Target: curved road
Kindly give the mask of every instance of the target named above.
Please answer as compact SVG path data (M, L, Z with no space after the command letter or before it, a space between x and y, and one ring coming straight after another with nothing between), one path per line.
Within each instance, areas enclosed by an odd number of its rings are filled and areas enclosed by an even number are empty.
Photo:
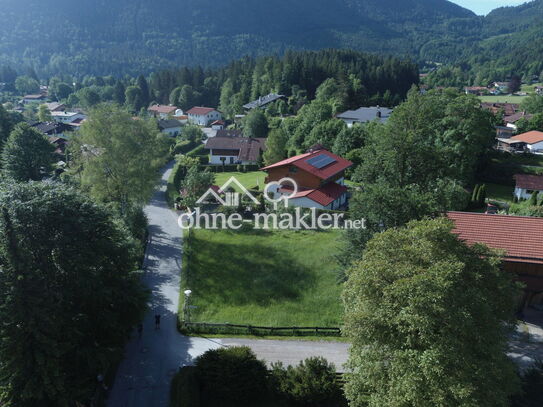
M169 403L169 390L172 377L182 365L191 364L193 359L207 350L221 346L244 345L250 346L258 356L269 363L279 361L288 364L295 364L309 356L323 356L340 368L346 360L348 345L344 343L324 342L257 340L241 339L213 339L186 337L180 334L176 327L182 254L182 233L177 223L177 214L168 208L165 193L168 179L173 167L173 161L164 169L159 186L145 210L149 220L149 230L150 238L144 262L145 273L143 281L152 293L148 312L145 317L143 333L141 339L135 332L125 350L125 358L119 367L114 385L110 392L107 405L111 407L167 407ZM154 325L154 313L161 314L161 328L156 331Z

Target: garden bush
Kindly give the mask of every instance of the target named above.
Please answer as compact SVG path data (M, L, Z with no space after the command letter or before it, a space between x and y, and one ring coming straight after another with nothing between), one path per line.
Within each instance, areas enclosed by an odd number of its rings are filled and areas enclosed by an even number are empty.
M267 394L267 371L265 363L257 359L251 349L247 347L230 347L217 349L208 351L196 359L196 366L198 378L201 384L203 405L233 405L237 406L244 405L251 406Z
M288 400L289 404L297 406L318 407L338 407L347 405L341 386L338 382L336 376L336 371L334 365L328 362L323 357L313 357L305 360L295 367L290 366L285 369L281 363L274 364L272 368L270 380L273 392Z
M170 407L200 407L200 384L196 372L196 368L192 366L188 366L181 369L174 377L172 381L170 393Z

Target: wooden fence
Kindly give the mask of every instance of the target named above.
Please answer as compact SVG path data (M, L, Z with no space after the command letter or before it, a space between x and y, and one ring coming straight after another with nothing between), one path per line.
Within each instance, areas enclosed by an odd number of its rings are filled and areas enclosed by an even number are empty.
M180 331L188 333L227 334L244 334L260 336L266 335L271 336L341 336L341 329L337 327L300 327L296 326L290 327L274 327L232 324L207 323L199 322L189 322L181 321L180 326Z

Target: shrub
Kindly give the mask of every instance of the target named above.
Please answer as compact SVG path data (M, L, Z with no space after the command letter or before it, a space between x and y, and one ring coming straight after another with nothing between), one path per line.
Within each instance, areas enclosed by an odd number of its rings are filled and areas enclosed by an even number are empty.
M294 367L290 366L284 369L281 363L273 365L271 375L271 384L274 391L281 395L292 403L299 406L316 407L337 407L347 405L341 387L336 378L335 367L323 358L319 357L313 357L301 362L298 366Z
M543 405L543 362L539 362L521 375L521 392L512 399L511 407L538 407Z
M200 407L200 384L196 372L196 368L192 366L187 366L180 370L174 377L172 381L170 395L170 407Z
M202 386L202 399L205 405L223 405L234 404L238 406L242 404L251 405L266 394L266 380L267 370L264 362L258 360L249 347L232 347L217 349L208 351L196 359L196 365L198 377Z

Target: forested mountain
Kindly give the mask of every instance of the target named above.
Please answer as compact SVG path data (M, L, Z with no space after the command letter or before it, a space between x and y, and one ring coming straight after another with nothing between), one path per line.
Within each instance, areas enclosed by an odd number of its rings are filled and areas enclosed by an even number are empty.
M454 42L472 28L477 19L473 13L445 0L270 0L263 2L239 0L83 0L75 2L71 0L2 0L0 11L0 65L31 66L42 76L68 72L77 76L85 74L135 74L180 65L194 65L215 66L246 55L268 55L283 52L287 49L349 48L366 51L416 56L425 43L437 36Z
M504 76L520 71L524 74L539 74L542 69L543 51L541 18L543 14L543 0L537 0L521 6L500 8L483 18L447 0L270 0L263 2L240 0L74 0L2 0L0 11L0 66L8 65L18 69L31 67L42 77L68 73L78 78L88 74L121 76L125 74L135 75L183 65L218 66L247 55L252 56L282 54L288 49L350 48L356 50L411 57L422 64L426 62L457 64L471 71L483 71L483 76Z

